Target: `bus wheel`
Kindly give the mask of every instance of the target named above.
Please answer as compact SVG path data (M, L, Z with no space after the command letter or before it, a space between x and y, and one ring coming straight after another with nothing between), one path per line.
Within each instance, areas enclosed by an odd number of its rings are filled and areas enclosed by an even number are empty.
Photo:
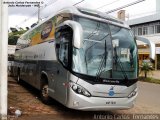
M50 104L51 102L51 98L49 97L48 90L48 84L43 84L41 88L41 99L44 104Z

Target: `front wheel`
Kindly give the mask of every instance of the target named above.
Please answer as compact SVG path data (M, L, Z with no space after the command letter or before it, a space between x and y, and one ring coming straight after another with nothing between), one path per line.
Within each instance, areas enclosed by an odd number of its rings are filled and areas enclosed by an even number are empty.
M49 86L48 88L48 84L43 84L41 90L41 99L44 104L50 104L51 102L51 98L49 97L48 90Z

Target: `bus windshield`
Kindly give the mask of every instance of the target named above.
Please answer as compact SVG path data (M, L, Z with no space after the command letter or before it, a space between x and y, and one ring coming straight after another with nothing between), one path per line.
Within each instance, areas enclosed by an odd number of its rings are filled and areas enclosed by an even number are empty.
M74 72L99 78L107 79L136 79L137 77L137 47L130 30L125 28L98 21L80 17L77 17L76 20L82 25L84 37L83 42L83 47L79 49L73 47L72 65L72 69Z

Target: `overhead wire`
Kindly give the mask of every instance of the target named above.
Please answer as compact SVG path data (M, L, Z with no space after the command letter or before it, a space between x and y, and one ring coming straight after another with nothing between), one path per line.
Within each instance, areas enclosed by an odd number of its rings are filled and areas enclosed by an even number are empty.
M106 13L108 14L116 11L120 9L128 7L141 2L146 1L144 0L139 0L137 1L136 1L132 3L130 3L128 4L115 9L105 12ZM26 19L21 22L20 24L16 25L16 27L17 27L23 23L28 21L29 20L34 16L37 14L38 14L38 9L36 12ZM49 2L40 8L40 10L42 10L47 7L53 4L59 0L56 0L52 2ZM112 2L99 7L94 10L100 9L106 6L110 5L119 1L121 0L116 0ZM72 5L75 6L85 1L86 0L82 0L78 2L74 4ZM49 17L47 16L43 18L42 19ZM51 1L53 0L49 0Z
M107 14L117 11L130 6L137 4L146 0L137 0L137 1L130 3L120 7L104 12Z
M74 4L72 5L75 6L85 1L86 0L81 0L81 1Z
M71 6L75 6L85 1L86 0L81 0L81 1L74 4ZM49 16L46 16L41 19L45 19Z
M154 14L159 14L160 12L160 10L156 11L158 10L154 11L145 12L137 14L132 14L128 16L130 17L134 17L132 16L137 17L138 15L138 17L142 16L146 15L144 16Z
M32 17L38 14L38 9L37 11L27 18L17 25L15 26L17 27L31 19ZM51 1L53 0L50 0L48 3L41 7L40 10L42 10L47 7L53 4L59 0L56 0L52 2L49 2Z
M106 6L110 5L119 1L121 0L116 0L112 2L101 6L95 9L96 10L100 9Z
M38 9L36 12L29 17L22 21L20 24L16 25L16 27L17 27L25 22L26 22L32 18L34 16L38 14ZM50 0L48 3L41 7L40 10L42 10L47 7L53 4L59 0L56 0L52 2L49 2L51 1L53 0ZM81 0L81 1L74 4L72 5L75 6L85 1L86 0ZM49 17L47 16L43 18L42 19Z

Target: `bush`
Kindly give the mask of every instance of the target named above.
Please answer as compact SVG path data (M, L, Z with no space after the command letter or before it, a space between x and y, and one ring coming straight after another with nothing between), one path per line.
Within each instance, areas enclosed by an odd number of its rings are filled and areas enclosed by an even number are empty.
M144 77L147 78L147 76L153 69L153 65L152 67L151 63L147 62L142 62L142 65L140 67L140 73L144 74Z

